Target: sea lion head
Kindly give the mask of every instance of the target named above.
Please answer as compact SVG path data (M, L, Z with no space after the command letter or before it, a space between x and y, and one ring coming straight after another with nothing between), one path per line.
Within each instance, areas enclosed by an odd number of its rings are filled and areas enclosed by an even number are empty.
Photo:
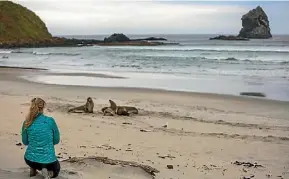
M87 102L92 102L92 98L90 97L88 97L87 100Z

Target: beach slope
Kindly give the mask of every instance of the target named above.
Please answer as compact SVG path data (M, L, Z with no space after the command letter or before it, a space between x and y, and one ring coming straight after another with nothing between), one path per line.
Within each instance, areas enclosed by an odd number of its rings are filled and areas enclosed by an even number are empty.
M112 178L116 179L127 178L153 178L152 174L146 168L155 169L155 178L179 178L183 179L200 178L228 179L245 177L260 178L289 178L289 161L288 157L289 149L289 102L284 102L222 95L191 93L144 89L110 88L51 85L28 82L18 77L24 75L37 75L45 72L32 69L7 69L0 69L0 144L0 178L12 178L23 179L28 176L27 168L23 160L25 146L21 145L20 129L28 109L31 98L40 97L47 101L46 114L55 118L61 133L61 143L55 147L58 157L62 162L62 170L60 178ZM108 105L108 99L113 99L117 104L135 106L140 110L138 115L124 117L120 116L106 117L101 114L101 108ZM83 104L89 95L94 100L95 106L93 114L68 114L67 110L71 107ZM107 157L113 161L112 163L107 160L96 160L97 157ZM129 166L127 162L132 162L134 166ZM72 158L78 159L73 163Z

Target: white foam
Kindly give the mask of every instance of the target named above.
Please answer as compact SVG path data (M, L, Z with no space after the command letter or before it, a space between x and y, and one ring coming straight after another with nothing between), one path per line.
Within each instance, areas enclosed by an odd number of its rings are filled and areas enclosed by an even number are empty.
M49 55L51 53L39 52L33 52L34 55Z
M102 47L100 48L119 49L133 49L154 50L173 51L216 51L241 52L288 52L289 54L289 47L273 46L261 46L263 47L257 46L162 46L154 47L156 46L151 47L141 46L113 46L115 47L110 46L108 47Z
M0 50L0 54L8 54L12 53L12 51L6 50Z

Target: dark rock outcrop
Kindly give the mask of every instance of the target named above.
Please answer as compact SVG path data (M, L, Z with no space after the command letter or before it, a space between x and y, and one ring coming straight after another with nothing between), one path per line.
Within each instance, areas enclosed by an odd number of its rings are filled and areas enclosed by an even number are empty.
M143 40L154 41L167 41L167 39L163 38L150 37L148 38L143 39Z
M245 96L261 97L265 97L267 96L263 93L257 92L241 92L240 95Z
M167 41L167 39L163 38L152 37L148 37L148 38L137 39L133 39L133 41Z
M102 43L103 41L91 39L71 39L55 37L52 37L52 38L41 40L22 40L8 41L0 42L0 48L34 48L53 47L73 47L90 46L95 45L99 43Z
M209 39L212 40L225 40L240 41L247 41L250 39L246 38L237 36L234 36L230 35L232 36L219 35L219 36L212 38Z
M104 42L96 44L96 45L105 46L151 46L168 45L179 45L177 44L169 43L157 42L141 41L129 41L125 42Z
M254 9L249 11L247 14L243 15L241 19L242 21L242 28L239 33L239 37L249 38L256 39L265 39L270 38L272 37L268 17L264 11L259 5L258 7Z
M121 33L115 33L110 36L104 39L104 42L107 43L115 43L122 42L143 41L165 41L168 40L164 38L152 37L145 38L135 39L131 39L129 38L125 35Z
M34 48L55 47L72 47L91 46L95 45L106 46L149 46L170 45L180 45L177 43L169 43L157 42L159 41L154 42L143 40L133 40L121 42L106 42L102 40L86 39L71 39L55 37L52 37L52 38L39 41L28 41L22 40L24 41L18 41L0 42L0 48L6 48L4 49L13 48Z
M115 33L110 36L104 39L104 41L97 44L97 45L108 46L149 46L168 45L177 45L175 44L168 43L166 44L162 42L157 42L159 41L164 41L167 39L161 38L152 37L140 39L131 39L121 33ZM152 42L152 41L156 41L156 42Z
M110 36L104 39L105 44L106 43L108 42L108 43L123 42L127 42L131 41L128 37L121 33L119 34L115 33Z

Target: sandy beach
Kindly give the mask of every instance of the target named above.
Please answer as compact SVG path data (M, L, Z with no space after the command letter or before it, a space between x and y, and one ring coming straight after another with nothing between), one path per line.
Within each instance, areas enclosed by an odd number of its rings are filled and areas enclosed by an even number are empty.
M190 179L194 178L209 179L255 178L259 179L268 178L284 179L289 178L289 102L284 102L255 98L183 92L175 92L160 90L128 88L113 88L52 85L30 82L19 77L51 74L45 70L1 68L0 73L0 144L0 178L14 178L20 179L29 178L26 166L23 159L25 146L21 145L21 126L27 112L31 98L40 97L47 101L46 114L55 118L61 133L61 142L56 147L57 153L62 165L62 170L59 178L80 178L89 179L96 178L127 179L139 178L176 179ZM127 117L121 116L108 117L102 115L101 108L109 105L108 99L114 100L117 104L134 106L139 109L139 114ZM92 97L95 105L93 114L71 114L66 112L71 107L84 104L87 97ZM99 74L99 78L117 78L117 77ZM60 75L81 75L72 73Z

